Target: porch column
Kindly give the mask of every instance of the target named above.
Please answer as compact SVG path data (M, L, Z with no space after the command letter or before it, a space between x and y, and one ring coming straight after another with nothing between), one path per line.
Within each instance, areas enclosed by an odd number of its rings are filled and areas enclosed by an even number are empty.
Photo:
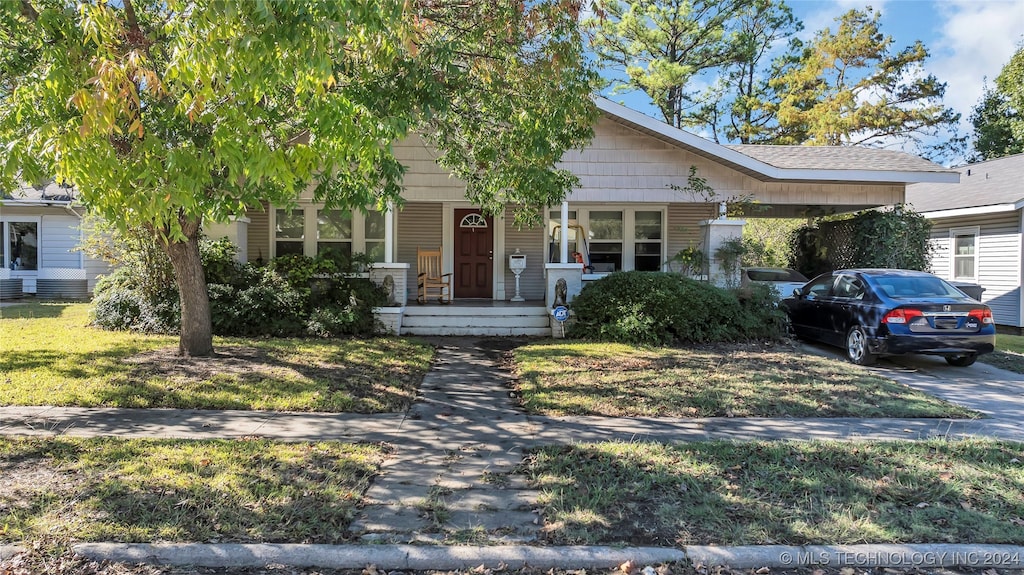
M561 205L560 221L561 225L560 244L560 263L565 264L569 263L568 243L569 217L569 208L568 201L563 201Z
M395 241L394 237L395 227L395 214L393 202L389 202L385 214L385 246L384 263L394 263L394 247Z

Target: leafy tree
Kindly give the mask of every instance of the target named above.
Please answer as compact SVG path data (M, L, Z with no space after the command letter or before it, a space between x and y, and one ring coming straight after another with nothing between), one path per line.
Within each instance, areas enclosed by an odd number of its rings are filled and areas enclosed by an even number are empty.
M308 186L328 207L354 209L400 201L403 170L390 145L416 129L439 150L439 162L467 184L467 197L492 211L507 203L521 206L517 221L533 219L541 206L559 202L575 180L554 166L565 150L582 145L591 135L595 111L589 96L595 77L584 63L577 23L579 3L554 0L530 2L478 0L305 0L299 3L240 0L91 0L8 0L0 8L0 186L52 177L75 185L88 208L123 227L144 227L171 260L182 306L180 353L199 356L213 353L209 301L197 247L203 221L224 221L264 202L288 205Z
M792 232L804 224L805 220L795 219L763 218L753 217L746 220L742 237L746 250L743 256L743 267L787 267L792 257L792 247L790 243Z
M697 99L695 109L684 123L706 126L716 141L738 141L743 144L756 143L774 133L776 125L773 108L768 105L777 96L768 83L784 63L796 57L801 45L792 35L803 29L803 25L782 0L754 0L741 10L734 21L737 58L723 66L717 82ZM775 58L775 62L769 65L766 61L772 56L779 44L789 39L787 52Z
M865 11L851 10L837 19L838 26L835 32L827 28L818 32L806 46L800 59L784 69L769 84L781 94L780 103L769 107L777 114L780 131L772 143L785 144L838 145L879 144L898 140L921 143L923 137L939 137L953 130L960 115L940 103L947 87L932 75L924 75L921 66L928 56L928 51L920 41L896 53L891 53L893 39L880 33L880 13L869 8Z
M986 87L981 100L974 108L970 119L974 129L974 155L971 159L972 163L1024 152L1024 91L1024 47L1021 47L1004 67L997 79L995 89Z
M716 68L739 58L736 33L731 28L731 23L753 0L603 0L595 3L595 16L583 22L589 34L591 48L601 64L624 75L623 79L616 81L616 90L641 90L648 95L661 112L666 122L676 127L682 127L688 114L687 107L691 101L686 91L687 84L703 71Z

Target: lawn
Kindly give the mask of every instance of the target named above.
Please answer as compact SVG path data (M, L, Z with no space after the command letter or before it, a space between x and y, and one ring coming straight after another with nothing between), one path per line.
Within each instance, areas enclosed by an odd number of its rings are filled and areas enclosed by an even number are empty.
M287 444L264 441L206 441L97 439L0 439L0 471L6 479L0 483L0 541L13 542L51 538L89 541L150 542L162 541L281 542L335 543L342 540L362 495L386 454L381 446L351 445L334 442Z
M979 356L979 361L1004 369L1018 373L1024 374L1024 336L1011 335L1007 334L997 334L996 339L996 350L992 353Z
M521 346L514 351L515 369L523 405L531 414L564 415L703 417L927 417L972 418L979 414L927 395L844 362L797 352L789 347L730 346L682 348L644 347L615 344L557 342Z
M0 308L0 381L5 386L0 405L56 405L306 411L367 413L404 411L413 402L415 391L429 367L433 351L429 346L403 338L349 339L263 339L215 338L216 357L184 359L176 356L177 337L106 331L88 326L89 318L87 304L29 304Z
M738 545L773 544L942 543L1020 543L1024 537L1024 444L1011 442L934 440L926 442L857 443L853 442L715 442L673 446L647 443L605 443L543 448L534 452L523 467L541 493L547 543L555 544Z

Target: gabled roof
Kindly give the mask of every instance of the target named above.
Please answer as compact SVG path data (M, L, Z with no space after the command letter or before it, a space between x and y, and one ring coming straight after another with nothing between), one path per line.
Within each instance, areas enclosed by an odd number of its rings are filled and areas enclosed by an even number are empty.
M906 187L906 200L917 212L948 212L954 210L962 213L947 213L941 215L947 216L1010 211L1024 207L1024 153L960 167L955 169L961 174L960 183L956 185L933 183L922 183Z
M5 191L0 191L0 202L4 203L15 204L49 205L54 204L68 204L75 201L76 191L73 187L63 186L51 181L33 186L28 184L22 183L20 187L11 192Z
M957 172L905 152L861 147L825 147L748 145L724 146L677 128L596 95L594 99L599 110L608 118L618 123L685 149L762 181L862 182L879 183L907 183L930 182L957 183L959 176Z

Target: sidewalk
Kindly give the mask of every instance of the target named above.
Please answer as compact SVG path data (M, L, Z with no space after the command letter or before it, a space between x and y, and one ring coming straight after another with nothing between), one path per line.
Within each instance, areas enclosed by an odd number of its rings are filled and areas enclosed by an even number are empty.
M698 441L721 439L915 439L978 436L1024 441L1024 427L1016 409L986 409L992 417L982 420L884 419L784 419L728 418L682 419L527 416L509 398L508 375L501 367L501 357L509 342L495 339L450 338L434 340L438 348L434 365L423 381L416 403L407 414L362 415L190 410L29 407L0 407L0 434L194 438L199 439L257 437L286 441L331 440L390 443L396 450L366 494L363 509L349 529L364 541L393 545L447 542L486 533L489 544L522 544L536 541L542 522L534 507L537 495L515 471L526 449L541 445L613 440ZM934 394L955 393L964 403L990 401L986 407L1000 407L998 398L964 389L964 381L950 383L923 369L900 367L891 370L907 384L933 387ZM83 544L80 549L106 558L132 547L163 558L152 547L108 546ZM1006 395L1024 397L1024 386L1014 382L999 382ZM200 551L180 545L176 556L185 561ZM444 516L423 512L425 505L444 505ZM488 478L508 474L510 481L497 484ZM253 554L253 550L242 545L230 553ZM307 549L296 556L310 557L316 554ZM592 557L604 557L596 547ZM270 545L270 554L282 552Z

